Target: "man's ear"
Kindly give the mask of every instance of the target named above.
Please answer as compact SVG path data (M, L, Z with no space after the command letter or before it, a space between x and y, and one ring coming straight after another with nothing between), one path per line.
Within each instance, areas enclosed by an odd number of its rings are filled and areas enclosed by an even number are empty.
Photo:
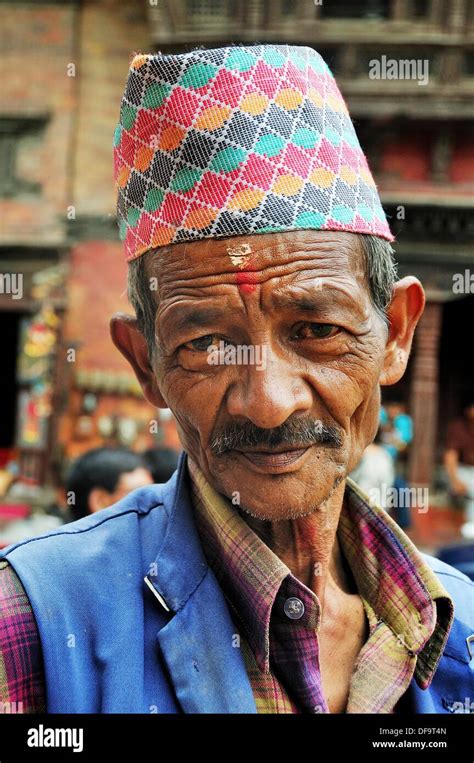
M425 295L421 283L414 276L408 276L395 283L392 300L387 310L387 316L389 323L389 333L385 350L384 364L379 383L383 385L392 385L399 381L405 372L411 348L415 328L423 312L425 304Z
M110 322L110 329L113 342L132 367L139 382L146 398L152 405L162 408L168 407L158 387L155 375L149 361L147 344L143 335L139 330L135 318L125 313L120 312L113 315Z

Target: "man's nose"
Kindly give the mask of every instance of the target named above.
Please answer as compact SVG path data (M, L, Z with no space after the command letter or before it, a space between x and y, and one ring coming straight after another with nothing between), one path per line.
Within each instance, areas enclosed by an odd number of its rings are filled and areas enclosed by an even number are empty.
M266 344L262 347L264 361L260 366L256 365L236 366L236 378L229 388L226 397L227 411L231 417L245 417L263 430L277 427L284 423L295 412L311 411L313 404L313 395L311 386L298 373L289 360L281 357Z

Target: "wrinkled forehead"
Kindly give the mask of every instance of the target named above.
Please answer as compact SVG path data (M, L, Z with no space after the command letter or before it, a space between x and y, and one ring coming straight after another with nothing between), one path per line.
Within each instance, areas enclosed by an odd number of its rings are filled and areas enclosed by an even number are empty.
M236 283L244 281L244 273L252 273L252 280L257 283L291 274L295 269L312 271L320 269L327 276L335 277L339 275L345 279L352 279L359 284L366 281L366 268L360 238L357 234L343 232L306 230L211 239L175 244L148 253L146 260L147 275L157 277L158 291L166 293L177 281L198 284L207 280L211 283L234 276Z

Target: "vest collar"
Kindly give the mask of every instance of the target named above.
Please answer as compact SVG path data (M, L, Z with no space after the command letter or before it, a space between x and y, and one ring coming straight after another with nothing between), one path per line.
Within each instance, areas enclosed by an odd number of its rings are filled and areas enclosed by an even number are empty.
M186 454L182 452L180 456L177 470L163 488L163 507L168 516L168 520L163 540L156 557L149 566L148 581L163 600L170 611L177 612L185 605L191 595L199 586L207 572L208 568L193 516L192 504L187 482Z
M255 702L242 654L236 643L236 630L222 592L212 571L207 564L194 520L192 503L188 486L186 454L181 453L177 471L163 489L163 508L169 517L163 541L156 557L147 574L148 587L152 589L161 605L170 611L170 621L157 632L157 639L179 702L185 713L256 713Z

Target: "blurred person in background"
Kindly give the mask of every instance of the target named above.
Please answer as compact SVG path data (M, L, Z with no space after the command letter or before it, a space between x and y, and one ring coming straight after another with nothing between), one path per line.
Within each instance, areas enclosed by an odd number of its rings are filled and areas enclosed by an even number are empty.
M382 440L387 451L393 458L396 461L399 455L405 451L413 438L413 426L411 417L407 414L405 404L399 401L389 401L381 409L380 420L383 433Z
M474 395L470 395L464 404L462 417L449 424L447 433L444 456L444 463L453 496L462 497L464 504L466 521L461 528L462 535L467 538L474 538Z
M144 463L151 473L154 483L159 484L167 482L177 468L179 455L174 449L166 447L150 448L143 452L142 456Z
M400 496L410 487L406 478L408 449L413 439L413 424L411 416L407 413L406 404L399 400L395 399L387 401L381 409L380 414L381 441L385 450L393 460L394 476L393 486ZM393 509L393 515L400 527L407 529L411 526L410 507L406 506L404 500L401 498L396 500Z
M373 500L384 509L387 509L385 497L390 494L390 489L393 487L395 479L395 472L393 460L381 443L381 432L379 428L373 442L368 445L364 452L361 460L357 466L350 474L351 479Z
M67 477L66 484L67 499L74 521L112 505L137 488L154 483L150 471L144 463L143 459L137 454L127 450L101 447L91 450L83 454L72 464Z

